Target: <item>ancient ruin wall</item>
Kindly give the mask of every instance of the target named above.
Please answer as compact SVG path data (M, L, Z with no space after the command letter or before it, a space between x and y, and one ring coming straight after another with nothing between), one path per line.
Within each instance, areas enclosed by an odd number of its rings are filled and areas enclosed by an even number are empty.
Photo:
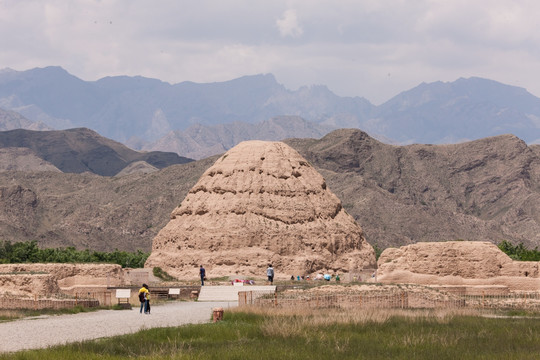
M124 281L123 271L120 265L110 264L59 264L53 263L39 264L0 264L0 274L10 274L10 276L22 276L28 274L46 274L51 276L58 283L58 287L64 290L78 286L115 286L122 285Z
M514 261L500 250L496 245L488 242L458 241L450 241L448 242L430 242L418 243L398 248L388 248L381 255L378 261L377 280L384 283L406 283L432 285L503 285L513 290L540 290L539 262L528 262Z

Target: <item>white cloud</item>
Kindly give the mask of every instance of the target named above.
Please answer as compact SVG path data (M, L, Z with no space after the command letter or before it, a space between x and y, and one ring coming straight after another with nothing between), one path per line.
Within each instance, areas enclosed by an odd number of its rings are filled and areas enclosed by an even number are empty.
M524 87L540 97L540 82L535 81L535 74L540 73L540 33L537 29L536 14L540 13L540 2L533 0L417 0L413 1L347 0L277 0L255 3L251 0L201 0L196 2L185 0L161 0L157 2L142 0L0 0L0 66L23 70L38 66L59 65L85 81L111 75L143 75L174 83L188 80L198 82L222 81L249 74L273 73L279 81L292 90L302 85L325 84L338 95L363 96L374 102L379 103L422 82L441 80L452 81L460 77L479 76Z
M303 28L299 25L296 13L296 11L292 9L287 9L283 14L282 18L276 20L276 24L282 37L300 37L303 33Z

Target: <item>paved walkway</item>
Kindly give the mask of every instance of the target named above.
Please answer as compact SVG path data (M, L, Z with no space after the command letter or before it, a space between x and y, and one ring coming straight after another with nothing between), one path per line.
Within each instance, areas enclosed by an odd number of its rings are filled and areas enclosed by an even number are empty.
M239 296L238 293L241 292L251 292L251 297L258 297L270 293L274 294L276 290L276 286L257 286L253 285L239 286L225 285L227 286L202 286L199 294L198 301L238 301Z
M9 352L27 349L45 348L49 346L132 333L149 328L178 326L190 323L203 323L211 321L212 313L212 308L217 307L229 308L237 306L237 302L174 302L152 307L152 315L140 314L138 307L131 310L101 310L96 312L82 313L71 315L50 315L24 319L10 322L0 323L0 352Z

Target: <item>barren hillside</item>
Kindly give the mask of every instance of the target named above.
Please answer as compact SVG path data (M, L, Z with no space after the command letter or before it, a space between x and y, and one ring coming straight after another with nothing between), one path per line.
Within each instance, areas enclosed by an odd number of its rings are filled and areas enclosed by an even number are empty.
M540 244L540 219L538 210L540 202L540 157L521 140L511 135L498 136L455 145L425 145L393 146L380 143L359 130L338 130L319 140L294 139L287 141L315 166L327 180L330 187L343 201L345 207L364 229L368 242L384 247L400 245L422 241L436 241L460 239L481 240L498 242L504 239L536 246Z
M293 139L287 141L323 175L330 190L340 198L344 207L362 227L368 242L381 248L403 245L420 241L436 241L462 239L498 242L505 239L515 243L522 242L530 246L540 246L540 159L537 145L529 147L515 136L506 135L455 145L427 145L391 146L378 142L359 130L338 130L319 140ZM0 239L18 241L35 239L45 246L73 245L80 248L133 250L138 249L149 250L154 237L167 223L174 208L178 206L202 174L218 157L173 166L148 174L136 174L115 178L86 174L66 174L46 172L26 173L9 171L0 173Z

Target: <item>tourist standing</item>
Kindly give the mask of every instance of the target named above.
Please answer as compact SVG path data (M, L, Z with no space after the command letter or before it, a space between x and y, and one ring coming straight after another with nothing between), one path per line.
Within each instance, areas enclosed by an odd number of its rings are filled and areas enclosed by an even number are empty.
M141 305L140 308L140 313L142 314L144 308L144 313L147 314L148 312L148 303L149 293L148 286L147 284L143 284L141 289L140 289L138 294Z
M202 264L201 263L199 271L201 282L201 286L204 286L204 280L206 279L206 275L205 270Z
M269 264L266 273L267 273L268 281L270 284L271 285L273 284L274 272L274 270L271 264Z

